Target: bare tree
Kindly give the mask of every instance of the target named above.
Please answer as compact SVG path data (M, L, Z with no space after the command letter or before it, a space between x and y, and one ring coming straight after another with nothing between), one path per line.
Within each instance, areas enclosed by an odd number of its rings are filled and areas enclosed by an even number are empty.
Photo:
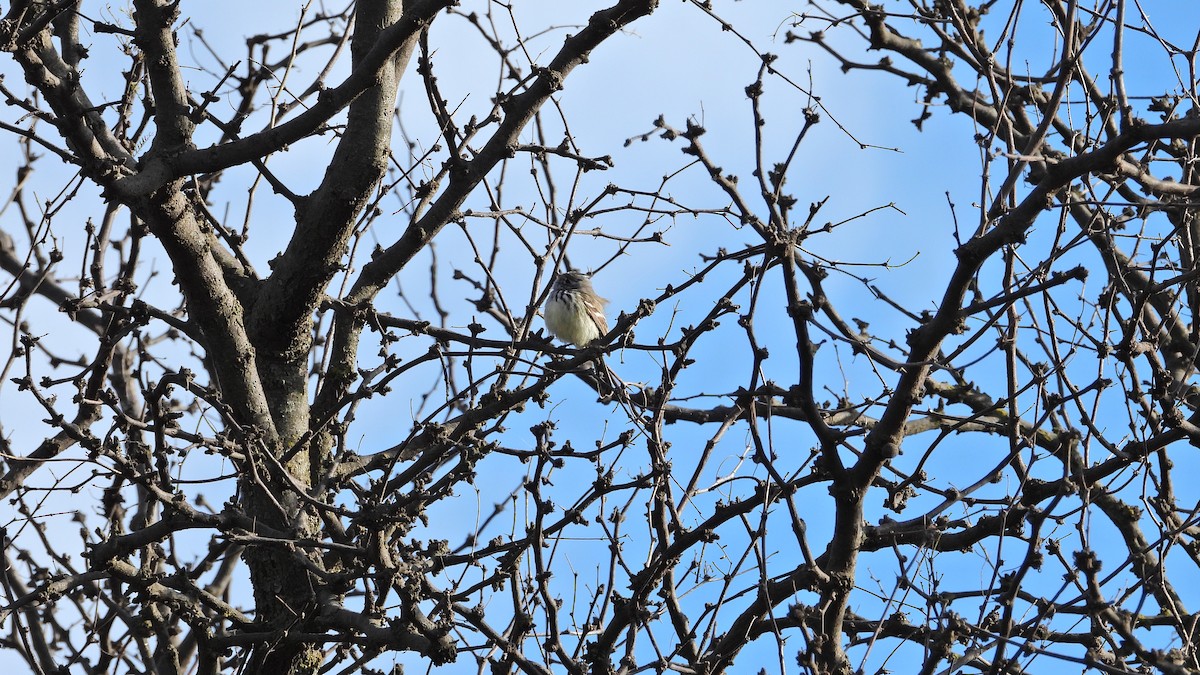
M2 127L16 181L0 211L0 312L10 339L0 384L4 561L1 654L39 672L353 672L402 665L506 673L764 672L1199 672L1200 485L1194 479L1200 435L1197 173L1199 12L1123 0L818 2L770 7L770 25L751 24L745 3L624 0L591 9L445 0L266 3L276 14L250 26L258 7L134 0L128 11L79 0L15 1L0 26L6 59ZM610 148L578 129L624 103L621 92L572 86L638 36L684 14L710 29L687 37L697 59L717 54L744 82L727 93L742 121L649 117ZM977 163L928 167L929 181L894 176L896 198L874 204L810 190L824 172L847 178L895 150L842 120L854 97L889 102L863 115L912 121L926 147L974 149ZM580 348L550 340L538 315L554 277L574 266L592 272L599 292L615 288L607 334ZM944 200L940 222L907 222L896 203L905 189ZM905 251L886 249L862 229L883 222L908 229ZM824 141L865 150L834 158L811 149Z

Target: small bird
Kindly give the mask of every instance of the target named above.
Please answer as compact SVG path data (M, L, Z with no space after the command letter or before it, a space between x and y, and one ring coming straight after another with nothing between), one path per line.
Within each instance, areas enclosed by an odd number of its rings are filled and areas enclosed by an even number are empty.
M552 287L544 309L545 325L552 334L564 342L582 347L587 346L608 333L608 326L604 311L607 300L597 295L588 276L576 270L572 270L559 274Z
M588 275L571 269L559 275L552 286L544 310L545 325L552 334L564 342L581 347L590 346L608 333L608 325L604 310L608 300L596 294ZM648 424L641 416L627 392L627 386L605 362L602 355L598 355L595 361L584 364L584 370L603 400L615 399L628 414L631 421L645 432Z

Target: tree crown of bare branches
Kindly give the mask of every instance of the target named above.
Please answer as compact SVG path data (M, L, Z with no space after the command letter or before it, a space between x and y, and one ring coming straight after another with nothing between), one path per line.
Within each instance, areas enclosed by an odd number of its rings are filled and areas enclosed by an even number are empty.
M1128 0L1018 2L817 0L793 9L725 2L621 0L589 9L441 0L282 3L245 9L246 30L205 9L159 0L132 0L128 13L83 0L21 0L2 20L4 131L16 179L0 212L0 311L11 345L0 372L4 564L0 654L40 672L360 672L398 664L540 674L773 671L1019 673L1066 667L1105 673L1197 673L1200 492L1190 479L1200 438L1197 158L1200 12L1173 9L1161 17ZM587 270L611 303L607 335L583 348L552 342L538 316L554 276L567 269ZM904 159L903 149L926 163L874 186L870 173ZM711 111L673 94L690 85L722 87Z

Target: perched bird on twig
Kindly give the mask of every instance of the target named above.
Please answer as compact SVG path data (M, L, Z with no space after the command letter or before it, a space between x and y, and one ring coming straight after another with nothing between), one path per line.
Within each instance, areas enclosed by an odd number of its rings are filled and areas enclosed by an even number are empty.
M564 342L578 346L587 346L609 332L604 310L607 300L597 295L588 276L578 271L572 270L560 274L554 282L546 303L544 313L546 326L550 332Z

